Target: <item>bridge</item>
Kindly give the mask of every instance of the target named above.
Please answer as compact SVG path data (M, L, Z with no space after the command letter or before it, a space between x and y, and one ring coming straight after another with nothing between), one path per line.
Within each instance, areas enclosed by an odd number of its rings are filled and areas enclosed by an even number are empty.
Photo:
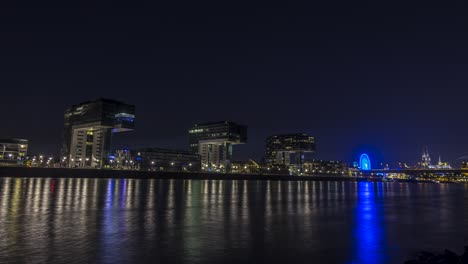
M367 175L374 176L372 175L400 174L404 174L409 176L422 177L444 176L447 177L464 177L462 178L468 177L468 169L438 169L420 168L422 169L416 168L406 168L402 169L376 169L365 171L361 171L363 175Z

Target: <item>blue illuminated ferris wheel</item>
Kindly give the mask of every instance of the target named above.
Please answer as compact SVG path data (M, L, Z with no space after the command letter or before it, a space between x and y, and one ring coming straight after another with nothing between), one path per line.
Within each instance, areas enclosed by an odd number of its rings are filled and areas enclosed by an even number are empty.
M371 170L371 162L369 156L367 154L363 153L364 154L361 154L359 162L359 169L365 171Z

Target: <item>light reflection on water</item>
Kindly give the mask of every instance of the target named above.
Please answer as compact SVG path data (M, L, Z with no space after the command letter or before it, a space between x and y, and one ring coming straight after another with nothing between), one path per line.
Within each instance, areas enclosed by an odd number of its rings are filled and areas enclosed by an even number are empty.
M87 262L110 263L147 262L172 263L243 263L249 262L296 263L401 263L404 257L418 250L430 248L447 248L459 249L463 246L468 230L465 226L467 190L464 185L381 183L246 181L182 180L92 179L78 179L0 178L0 263L80 263Z
M379 207L379 199L382 199L382 187L383 183L379 183L375 184L367 182L362 182L358 184L358 196L355 217L355 225L354 229L355 239L354 245L356 255L352 263L363 263L369 264L380 263L384 263L388 262L388 257L385 233L386 226L382 221L382 216L384 212Z

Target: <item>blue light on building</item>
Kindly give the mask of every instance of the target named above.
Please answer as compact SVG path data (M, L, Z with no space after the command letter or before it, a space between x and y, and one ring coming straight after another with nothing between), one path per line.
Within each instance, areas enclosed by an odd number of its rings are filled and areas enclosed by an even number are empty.
M360 157L359 165L359 169L365 171L371 170L371 163L370 159L368 155L364 153Z

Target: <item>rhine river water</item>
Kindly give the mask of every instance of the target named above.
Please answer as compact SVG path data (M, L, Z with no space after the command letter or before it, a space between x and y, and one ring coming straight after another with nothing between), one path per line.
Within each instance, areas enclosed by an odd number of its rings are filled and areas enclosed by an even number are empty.
M468 185L454 184L427 184L405 183L252 181L206 180L88 179L0 178L0 263L296 263L402 263L409 256L420 250L450 248L460 253L468 238Z

